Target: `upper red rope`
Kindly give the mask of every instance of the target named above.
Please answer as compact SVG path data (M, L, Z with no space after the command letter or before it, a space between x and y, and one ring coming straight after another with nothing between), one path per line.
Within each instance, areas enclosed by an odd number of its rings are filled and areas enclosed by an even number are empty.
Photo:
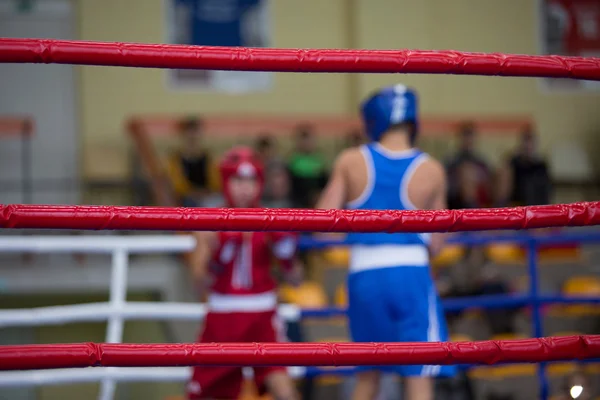
M0 370L14 370L102 366L125 367L159 367L205 365L257 366L262 365L307 366L403 365L492 364L514 362L541 362L600 358L600 335L582 336L557 337L514 340L444 343L208 343L186 344L100 344L92 343L0 346Z
M0 63L51 63L135 67L223 70L300 72L402 73L489 75L535 77L567 78L593 80L600 80L600 58L503 54L499 53L474 53L455 51L413 50L352 50L330 49L290 49L222 47L127 43L94 42L23 38L19 39L0 38Z
M163 230L186 231L277 231L330 232L441 232L491 230L511 230L555 227L600 225L600 202L582 202L580 203L493 209L441 210L419 210L409 211L387 210L308 210L278 209L230 209L98 206L0 205L0 228L68 229L89 230Z

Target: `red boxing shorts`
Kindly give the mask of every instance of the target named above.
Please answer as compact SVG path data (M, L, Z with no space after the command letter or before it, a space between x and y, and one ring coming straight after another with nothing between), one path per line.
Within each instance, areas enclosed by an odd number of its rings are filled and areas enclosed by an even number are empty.
M277 316L275 311L253 313L248 312L240 313L217 313L209 312L206 317L203 331L199 339L199 343L264 342L281 342L286 341L284 325ZM192 378L187 387L189 400L212 398L223 399L237 399L241 391L243 380L242 367L231 367L194 367ZM254 380L261 395L266 392L265 381L269 374L279 371L286 371L286 367L254 367Z

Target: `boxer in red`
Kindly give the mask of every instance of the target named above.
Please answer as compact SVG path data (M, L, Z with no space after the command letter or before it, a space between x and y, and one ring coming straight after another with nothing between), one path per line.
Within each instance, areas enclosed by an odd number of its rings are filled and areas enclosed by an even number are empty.
M276 260L291 283L300 283L302 268L296 260L297 235L293 233L245 232L197 232L198 246L192 257L192 265L195 279L208 289L208 311L199 341L203 343L226 342L276 342L285 340L284 325L277 317L277 303L276 284L271 274L271 260ZM250 148L236 146L225 155L219 166L221 175L223 193L228 207L246 208L259 206L264 184L264 169L256 154ZM237 399L241 391L243 376L241 367L195 367L192 378L187 387L189 399ZM256 384L260 393L269 393L277 400L297 400L298 396L285 367L258 367L253 369Z

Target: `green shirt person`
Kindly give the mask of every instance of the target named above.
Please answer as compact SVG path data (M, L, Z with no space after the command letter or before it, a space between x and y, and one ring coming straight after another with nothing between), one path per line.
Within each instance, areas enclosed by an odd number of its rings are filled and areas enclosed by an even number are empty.
M312 127L303 125L297 128L295 149L289 158L288 165L292 183L292 194L294 206L304 208L311 208L314 204L316 198L324 186L327 180L327 173L325 160L323 156L317 152Z

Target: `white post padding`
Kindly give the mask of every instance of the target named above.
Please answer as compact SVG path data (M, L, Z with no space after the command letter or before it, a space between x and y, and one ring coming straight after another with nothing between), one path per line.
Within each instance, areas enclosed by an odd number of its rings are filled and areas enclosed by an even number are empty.
M118 311L113 310L109 302L94 303L21 309L10 309L0 310L0 328L20 326L34 326L57 325L79 322L107 321L111 315L119 315L125 320L188 320L199 321L203 319L207 311L207 305L200 303L154 302L125 302ZM289 322L298 321L301 315L301 309L295 305L283 304L278 307L278 313L281 318Z
M124 250L131 254L164 253L175 252L179 253L193 250L196 244L196 239L190 235L170 235L106 236L96 236L89 235L85 236L0 236L0 252L64 253L111 253L116 250Z

